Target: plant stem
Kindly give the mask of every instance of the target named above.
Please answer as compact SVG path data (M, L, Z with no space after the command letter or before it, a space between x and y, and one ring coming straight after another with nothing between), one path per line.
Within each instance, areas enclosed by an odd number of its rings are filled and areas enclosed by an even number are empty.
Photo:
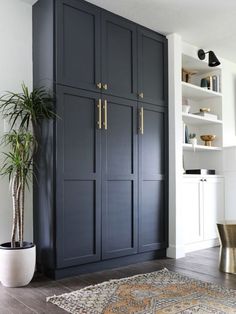
M12 228L11 243L11 247L15 247L16 236L17 226L17 204L16 200L17 188L16 184L17 180L17 174L15 174L13 178L12 185L12 192L13 210L13 223Z
M22 176L21 191L21 202L20 206L21 216L21 225L20 240L20 244L21 248L23 246L24 234L24 210L25 194L25 184L24 179Z
M21 209L20 205L21 201L21 181L18 175L17 186L17 193L16 198L17 206L17 210L18 216L17 214L18 228L18 239L20 243L22 242L21 239L21 231L22 227L21 222Z

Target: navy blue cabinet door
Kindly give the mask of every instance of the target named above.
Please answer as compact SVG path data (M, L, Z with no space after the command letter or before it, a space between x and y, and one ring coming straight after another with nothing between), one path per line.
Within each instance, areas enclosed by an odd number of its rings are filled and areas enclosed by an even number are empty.
M57 83L73 87L94 91L98 90L97 84L101 82L101 66L100 53L101 49L100 26L100 10L96 7L89 4L84 1L74 0L58 0L56 3L57 20L56 18L56 71Z
M167 41L165 37L156 33L141 27L138 27L138 92L139 100L147 102L152 104L163 105L167 105Z
M139 251L143 252L167 247L167 197L166 193L167 185L167 152L168 146L166 129L167 131L167 118L165 108L142 103L139 103L139 117L140 121L139 138Z
M135 24L124 19L109 13L103 10L102 15L102 72L103 92L108 94L131 99L137 99L137 29Z
M136 117L137 107L136 102L126 100L110 96L108 97L103 96L103 108L105 105L104 114L107 114L107 125L104 126L102 137L102 231L102 258L105 259L129 255L137 252L137 158L137 128Z
M66 87L57 87L57 112L58 116L56 128L56 207L57 213L56 217L57 221L56 237L57 243L57 265L59 268L81 264L100 260L101 232L101 160L100 148L101 130L98 129L99 110L98 106L99 102L99 94Z

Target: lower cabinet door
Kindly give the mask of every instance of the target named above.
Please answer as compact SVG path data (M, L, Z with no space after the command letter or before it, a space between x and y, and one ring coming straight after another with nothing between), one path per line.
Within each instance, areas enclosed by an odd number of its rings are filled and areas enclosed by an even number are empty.
M212 239L217 238L217 227L216 225L217 221L224 219L224 178L207 178L203 183L203 194L204 203L203 201L204 211L204 240L208 240Z
M164 108L143 103L139 103L138 111L139 110L139 164L139 252L143 252L160 249L167 247L167 219L168 215L167 198L168 185L167 178L167 151L168 147L167 132L167 115Z
M57 267L67 267L100 260L101 256L101 157L100 150L101 130L98 129L97 122L99 115L97 106L99 101L99 94L74 89L67 87L58 87L57 94L57 112L59 117L56 124L56 155L57 155L55 176L56 174L56 223Z
M201 178L183 178L182 210L183 223L184 233L184 240L185 244L189 244L198 242L203 240L203 198L202 183Z
M185 178L183 179L183 195L182 199L183 209L183 219L185 244L190 244L209 240L217 239L217 229L216 224L218 220L224 220L224 178L211 177Z
M108 259L133 254L137 252L137 142L137 129L136 102L109 96L103 97L103 107L102 154L102 259Z

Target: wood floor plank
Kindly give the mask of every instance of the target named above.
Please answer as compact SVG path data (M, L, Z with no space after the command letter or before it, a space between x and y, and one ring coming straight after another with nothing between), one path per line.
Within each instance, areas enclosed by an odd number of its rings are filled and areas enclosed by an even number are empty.
M37 274L34 279L27 287L19 288L5 288L0 285L0 314L61 314L66 312L54 305L46 302L46 297L69 292L80 289L86 286L95 284L112 279L117 279L150 272L157 271L164 268L180 273L192 278L224 286L228 288L236 289L236 275L219 272L218 265L219 247L203 250L189 253L183 258L177 260L165 258L157 260L130 265L125 267L121 267L111 270L77 276L56 281L51 280L44 276Z
M50 303L46 302L46 297L54 295L59 295L65 293L71 292L72 291L60 284L55 281L48 280L48 283L41 286L34 287L30 286L22 288L6 288L8 293L12 296L17 300L25 305L29 308L34 310L38 314L45 314L43 313L52 314L60 314L66 312Z
M14 297L6 291L6 289L1 287L0 292L0 314L19 314L21 313L28 314L37 313L31 308L30 308L19 301Z

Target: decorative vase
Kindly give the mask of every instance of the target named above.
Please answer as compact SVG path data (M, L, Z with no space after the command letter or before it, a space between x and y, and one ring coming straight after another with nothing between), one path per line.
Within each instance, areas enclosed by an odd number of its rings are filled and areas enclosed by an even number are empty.
M197 138L189 138L189 144L193 144L191 145L195 146L197 145Z
M207 89L208 89L208 82L206 78L202 78L204 79L201 79L201 87Z
M189 105L182 105L182 112L185 113L189 113L191 106Z
M23 247L19 247L19 243L16 243L16 248L11 248L11 243L9 242L0 245L0 280L3 286L8 287L19 287L28 285L32 279L35 271L36 255L36 246L32 243L24 242Z

